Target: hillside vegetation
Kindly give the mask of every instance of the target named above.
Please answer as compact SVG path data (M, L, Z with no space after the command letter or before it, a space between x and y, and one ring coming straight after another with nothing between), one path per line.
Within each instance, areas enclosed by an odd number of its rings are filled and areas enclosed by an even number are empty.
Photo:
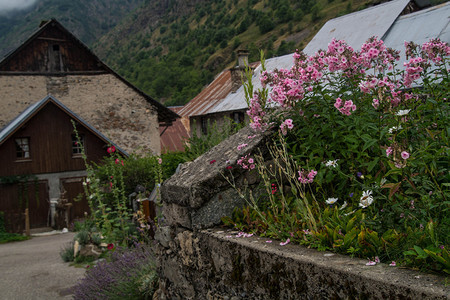
M304 47L313 36L328 19L370 6L381 1L361 0L348 1L336 0L258 0L189 0L185 1L148 1L127 18L122 24L100 39L94 46L94 51L110 66L145 92L167 105L182 105L190 100L224 68L233 66L236 62L236 50L242 48L248 49L250 53L249 62L259 61L259 49L264 50L267 57L277 56L293 52Z
M249 49L249 62L259 61L259 50L264 50L266 58L283 55L304 47L327 20L378 4L387 0L41 0L28 10L8 16L0 16L0 55L4 54L18 46L36 30L41 20L55 18L85 43L106 63L121 75L151 96L166 105L183 105L191 99L221 71L236 64L236 49ZM432 4L445 0L431 0Z

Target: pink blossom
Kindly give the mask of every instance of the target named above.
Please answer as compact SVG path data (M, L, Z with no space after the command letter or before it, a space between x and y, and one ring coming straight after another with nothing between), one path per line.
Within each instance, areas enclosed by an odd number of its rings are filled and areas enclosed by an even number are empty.
M158 164L162 164L162 158L158 158Z
M116 150L115 146L110 146L112 147L108 147L107 150L108 153L112 153L116 151Z
M248 144L244 143L242 144L241 144L237 146L237 150L239 150L243 149L243 148L248 146Z
M394 261L392 261L389 265L389 266L394 267L396 266L396 262Z
M401 152L401 157L405 160L409 158L410 156L410 154L408 152L404 151Z
M368 260L370 261L367 263L366 262L366 266L373 266L377 264L375 261Z
M386 150L386 156L388 157L392 154L393 150L392 147L388 147Z
M317 171L313 170L311 170L306 176L306 171L304 170L300 170L302 171L298 171L299 176L298 178L299 182L304 184L311 183L313 182L314 178L317 174Z
M286 135L287 133L287 129L291 130L294 127L292 119L286 119L280 126L281 131L283 135Z
M290 239L289 238L284 242L280 242L280 245L283 246L288 245L286 244L290 243Z

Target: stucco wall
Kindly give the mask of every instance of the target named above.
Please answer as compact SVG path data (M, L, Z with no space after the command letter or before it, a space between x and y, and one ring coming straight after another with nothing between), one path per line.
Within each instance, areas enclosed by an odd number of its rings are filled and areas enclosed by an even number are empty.
M0 129L7 124L30 105L44 98L47 94L51 94L78 115L128 152L131 153L136 151L141 152L149 150L156 154L160 153L159 125L156 111L153 106L140 95L113 75L105 74L101 75L72 75L57 77L30 75L10 76L0 75L0 106L2 110L0 114Z

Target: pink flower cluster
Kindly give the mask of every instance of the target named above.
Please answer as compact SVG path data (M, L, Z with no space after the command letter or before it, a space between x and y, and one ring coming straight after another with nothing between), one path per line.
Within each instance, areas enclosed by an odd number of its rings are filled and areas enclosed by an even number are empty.
M436 64L442 63L443 59L442 58L450 55L450 46L446 43L443 42L438 39L433 39L429 41L431 42L427 42L422 45L422 49L423 53L427 58L428 59L432 61Z
M255 168L254 159L247 154L248 155L244 156L237 160L237 164L241 166L244 169L249 169L251 170Z
M313 170L310 170L308 174L305 174L308 172L302 169L301 171L298 171L299 176L298 179L300 183L304 184L311 183L314 181L314 177L317 175L317 171Z
M265 123L264 123L263 119L265 115L266 114L261 105L259 96L256 92L250 100L250 103L249 108L247 111L247 115L249 116L252 121L250 124L251 128L255 130L264 130L267 124Z
M294 126L293 123L292 119L287 119L280 125L280 129L283 135L286 135L287 133L287 129L292 130Z
M349 116L351 115L351 111L355 111L356 109L356 104L355 106L352 100L346 100L343 106L342 105L343 100L341 98L337 98L335 103L334 106L343 114Z
M403 91L405 86L410 87L413 81L418 79L420 75L432 62L436 64L443 63L445 57L450 55L450 48L448 44L436 39L422 45L421 52L418 46L412 43L405 44L407 56L412 58L405 64L406 68L403 77L388 76L384 75L391 71L400 57L398 51L388 48L381 39L372 37L363 44L357 52L344 41L333 39L329 44L326 50L320 50L311 57L297 51L294 55L294 65L289 69L281 69L270 72L264 71L260 78L263 87L270 85L271 91L268 99L264 94L256 92L250 100L248 114L252 120L251 128L262 130L268 129L266 108L274 105L265 105L272 103L286 110L301 103L300 111L304 113L311 96L315 95L313 91L328 90L330 86L341 85L343 81L349 79L357 84L362 93L375 95L372 106L383 111L394 108L412 99L412 95ZM358 99L344 101L338 97L333 105L344 115L349 116L359 106ZM288 125L285 120L280 127L283 134L287 134Z
M406 87L411 87L412 82L420 78L420 73L424 70L423 67L424 60L420 57L414 57L409 60L410 61L403 63L406 68L403 79L403 82Z

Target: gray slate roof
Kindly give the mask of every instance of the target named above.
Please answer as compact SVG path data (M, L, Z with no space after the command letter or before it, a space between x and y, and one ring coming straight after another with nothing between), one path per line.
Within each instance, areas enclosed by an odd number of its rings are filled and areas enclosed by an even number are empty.
M445 3L438 6L400 17L399 16L409 2L408 0L394 0L337 18L328 21L311 41L303 50L307 55L313 55L318 49L326 49L332 38L346 40L356 51L370 36L377 36L385 41L386 45L397 50L404 50L404 41L413 41L419 44L437 37L446 42L450 42L449 31L450 2ZM231 93L215 106L204 114L209 114L228 111L247 109L243 85L235 93ZM284 56L267 59L265 64L268 71L279 69L288 69L294 64L293 53ZM252 79L255 90L261 88L260 77L261 65L255 71ZM403 56L400 61L405 61Z
M44 107L47 103L52 102L81 124L87 128L96 135L100 138L106 143L115 146L117 150L125 155L129 155L124 150L115 144L109 139L96 129L88 123L51 95L47 95L46 97L39 101L31 105L21 113L18 116L2 129L0 131L0 145L4 143L9 137L25 123L37 113L40 109Z

